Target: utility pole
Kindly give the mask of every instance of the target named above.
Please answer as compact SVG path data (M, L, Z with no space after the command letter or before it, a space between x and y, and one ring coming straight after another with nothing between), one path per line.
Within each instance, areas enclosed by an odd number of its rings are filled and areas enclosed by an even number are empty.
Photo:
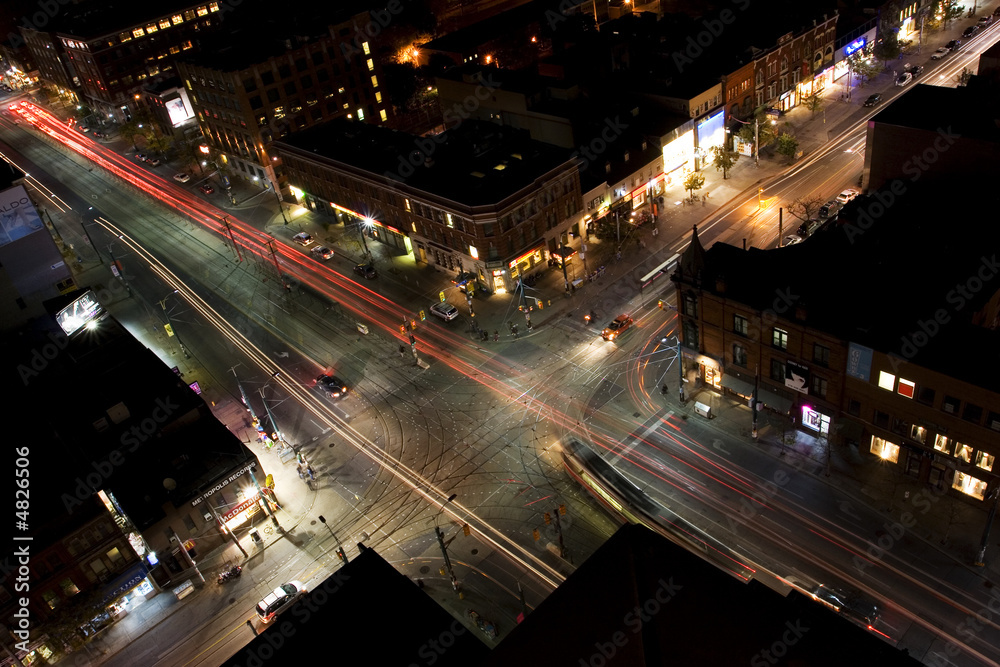
M759 168L759 117L755 111L754 136L755 139L754 144L754 151L755 167Z
M994 500L993 504L989 510L986 523L982 537L980 547L974 565L978 567L983 567L985 563L985 555L988 544L989 536L991 529L997 510L998 503L1000 503L1000 487L995 487L991 495Z
M230 224L228 220L228 216L223 216L222 221L225 227L230 240L232 243L238 259L241 263L243 260L241 252L232 232Z
M779 208L779 222L778 229L779 247L781 247L783 238L783 208Z
M125 285L130 297L132 294L132 290L125 277L123 269L120 263L115 258L113 252L113 243L109 243L107 247L111 263L112 273L121 280L121 282Z
M564 511L564 505L556 508L553 514L555 521L555 525L557 533L559 545L559 554L561 558L566 558L566 553L564 544L564 540L559 517L561 511Z
M184 546L184 543L180 541L179 536L172 529L171 531L173 538L178 544L182 556L182 560L184 560L188 567L193 568L201 584L205 584L205 579L203 575Z
M459 595L461 600L464 596L460 589L460 585L454 572L447 550L447 545L440 527L435 526L435 532L440 546L447 571L450 577L453 588Z
M259 420L252 407L252 405L248 398L235 370L235 366L230 369L236 378L237 384L243 401L253 421L255 428L259 428Z
M285 214L283 203L278 195L276 187L274 187L274 184L269 182L268 188L269 187L271 188L277 202L285 225L287 226L289 222Z
M224 535L227 535L233 542L241 552L246 559L249 555L242 546L231 529L229 529L223 522L210 502L206 502L212 514L216 520Z
M103 266L103 259L98 250L91 237L87 228L87 223L83 222L82 216L81 219L81 226L90 245L97 255L99 260Z
M319 515L318 518L321 523L326 526L338 545L337 554L345 565L349 562L343 547L340 541L327 523L326 519L323 515Z
M752 413L752 439L757 442L758 434L758 402L759 380L759 365L755 363L755 382L750 405Z
M681 404L685 404L684 379L683 360L681 346L681 340L679 334L677 337L677 357L679 373L679 399Z
M164 313L167 323L166 328L168 335L176 338L181 350L186 358L190 358L190 356L179 336L179 334L175 331L169 316L169 313L166 307L166 301L169 296L169 294L159 301L159 304ZM176 289L171 293L177 293Z

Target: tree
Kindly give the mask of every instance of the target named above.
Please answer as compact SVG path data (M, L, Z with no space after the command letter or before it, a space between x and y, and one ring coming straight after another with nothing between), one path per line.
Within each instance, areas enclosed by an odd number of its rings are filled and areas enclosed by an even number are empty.
M942 28L946 28L949 21L955 20L961 18L963 15L963 6L954 0L945 0L942 4Z
M965 67L962 72L955 76L956 84L960 87L966 86L973 75L972 71Z
M756 109L752 117L741 128L738 133L741 140L745 143L754 144L756 132L756 138L759 142L758 152L760 147L767 146L776 138L776 134L774 126L775 122L768 117L765 107L761 106Z
M896 32L889 30L884 35L874 47L873 52L875 57L883 61L883 66L886 66L887 61L894 60L900 56L901 52L901 47Z
M78 593L65 602L60 607L60 613L44 626L47 634L54 640L54 644L60 647L68 647L71 651L81 647L85 641L78 629L106 612L107 604L105 604L103 591L99 589L92 590Z
M717 171L722 171L724 176L724 180L728 178L728 173L737 162L740 157L740 153L728 149L723 146L713 146L711 149L713 156L712 162Z
M691 172L684 180L683 185L685 190L689 191L691 200L693 200L695 196L695 191L702 188L705 183L705 176L698 172Z
M143 128L147 130L144 135L147 142L147 148L152 152L160 154L162 157L172 147L173 143L172 139L164 134L157 124L151 124Z
M824 101L818 91L810 95L803 97L802 101L804 105L811 113L814 116L816 112L822 110L824 106Z
M788 157L790 162L794 161L795 154L799 145L799 141L792 135L786 132L782 132L777 140L777 152Z
M145 136L143 130L139 127L140 123L134 118L119 125L119 131L121 136L129 140L133 143L133 146L137 151L139 148L136 141L136 137Z
M795 217L803 221L807 221L814 218L821 206L825 203L825 199L816 196L798 198L785 204L786 210Z
M872 60L873 56L873 47L867 47L850 55L847 59L848 68L852 75L858 78L863 82L867 82L876 76L883 68Z

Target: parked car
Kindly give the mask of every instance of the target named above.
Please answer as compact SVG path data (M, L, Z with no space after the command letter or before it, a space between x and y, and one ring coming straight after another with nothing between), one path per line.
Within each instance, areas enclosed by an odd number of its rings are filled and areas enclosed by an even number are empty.
M216 192L213 186L209 184L203 184L198 187L200 191L207 195Z
M141 162L145 162L146 158L145 154L140 153L136 153L134 157L135 157L135 159Z
M293 602L306 593L305 589L302 583L298 581L292 581L276 588L267 596L257 604L256 609L257 615L264 624L269 623L278 615L291 607Z
M354 267L354 272L367 279L373 279L377 277L377 272L373 265L369 264L359 264Z
M90 132L90 128L85 126L78 126L79 131L83 133L87 133Z
M782 240L781 247L785 247L797 244L802 242L803 238L797 235L789 235Z
M923 66L917 65L912 65L906 64L903 68L904 72L911 74L914 78L918 77L923 71Z
M322 246L316 246L311 249L311 253L319 259L325 260L329 260L334 256L334 252L330 249L326 247Z
M802 239L808 238L810 236L822 225L822 221L818 219L814 218L800 224L795 234Z
M836 197L836 201L842 205L847 203L851 201L859 195L858 191L852 188L848 188L843 191Z
M345 396L348 392L348 388L345 382L341 379L335 376L320 374L316 380L316 387L321 389L330 396L334 398L339 398Z
M617 317L602 330L602 338L607 341L613 341L631 327L633 323L633 319L629 315L622 314Z
M904 72L898 76L895 81L895 86L905 86L911 82L913 78L912 74L908 72Z
M189 174L185 173L178 173L173 176L174 180L181 183L185 183L189 182L191 178Z
M877 93L871 95L867 98L863 104L863 106L868 107L874 107L882 102L882 95Z
M432 314L446 321L451 321L458 317L459 313L456 307L448 303L442 303L438 302L430 306L430 310Z
M976 34L979 29L979 25L973 25L966 28L963 32L962 36L965 38L969 38Z
M950 54L951 49L947 47L939 47L931 56L931 60L938 60L943 58Z
M835 200L831 200L819 208L818 213L818 219L823 220L830 218L835 218L839 213L842 206L840 203Z
M145 162L150 165L150 166L155 167L159 166L162 162L158 159L149 157L145 159Z
M980 17L977 24L981 27L985 27L991 24L993 17L992 15L985 15L987 16Z
M959 48L961 44L961 40L955 39L950 41L946 45L946 47L953 51Z
M307 233L303 232L294 235L292 240L297 243L303 246L309 246L313 241L313 237Z

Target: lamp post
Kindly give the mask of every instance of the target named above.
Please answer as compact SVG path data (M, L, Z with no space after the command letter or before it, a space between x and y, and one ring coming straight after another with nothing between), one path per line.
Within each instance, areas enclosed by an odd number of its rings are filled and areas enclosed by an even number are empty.
M985 556L992 524L996 514L998 504L1000 504L1000 487L994 489L988 498L992 497L994 502L989 511L981 542L974 565L982 568L985 564Z
M444 539L444 535L437 523L438 516L443 512L447 505L457 497L457 494L452 494L442 505L438 512L433 518L435 525L435 532L439 545L441 549L446 569L450 577L453 588L460 598L464 598L464 594L461 590L460 585L455 573L447 551L447 543Z
M277 189L274 184L269 182L267 187L271 188L273 192L279 207L284 223L284 225L288 225L289 223L284 210L283 203L279 196L278 197Z
M358 224L358 228L365 252L366 259L370 261L373 258L367 245L366 236L366 232L370 230L374 225L374 220L369 217L363 217Z
M158 302L162 309L167 321L167 328L168 335L177 338L177 340L181 350L184 354L185 358L191 358L188 352L174 328L170 319L169 313L166 307L166 302L170 295L169 294L165 296ZM179 290L173 290L171 294L176 294Z

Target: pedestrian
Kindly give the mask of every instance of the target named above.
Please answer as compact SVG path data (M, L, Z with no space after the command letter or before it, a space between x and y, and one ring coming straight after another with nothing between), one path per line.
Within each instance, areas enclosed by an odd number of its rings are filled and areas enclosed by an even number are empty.
M494 342L498 342L499 338L499 334L498 330L495 330L494 333Z
M402 345L400 345L398 350L401 358L405 356L405 347Z
M297 452L297 463L301 465L305 463L305 460L301 452Z
M315 475L314 470L310 467L312 466L307 466L306 471L308 474L311 480L315 481Z
M298 475L300 479L304 479L304 473L301 465L300 464L297 468Z

